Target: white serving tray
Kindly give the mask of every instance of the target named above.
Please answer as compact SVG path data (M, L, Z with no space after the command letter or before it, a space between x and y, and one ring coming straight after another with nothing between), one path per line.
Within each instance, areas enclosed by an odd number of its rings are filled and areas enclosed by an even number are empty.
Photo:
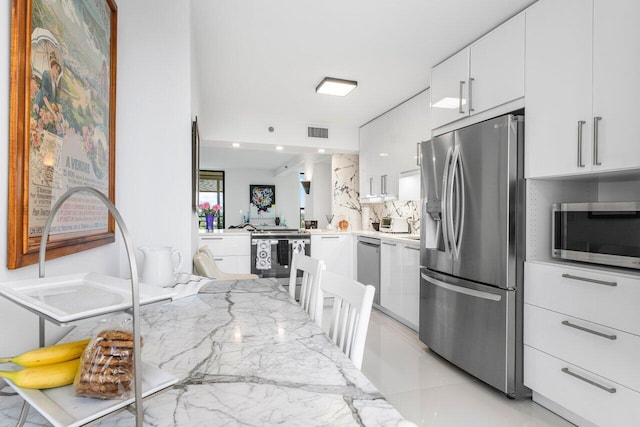
M77 274L0 283L0 294L19 305L56 323L62 324L127 309L132 306L131 293L131 279L124 279L93 273L80 273ZM164 300L170 300L175 294L175 290L138 283L140 306Z
M73 385L44 390L23 389L14 384L9 380L5 381L27 402L45 418L55 426L73 427L83 425L109 414L134 402L135 398L131 392L132 397L126 400L106 400L94 398L76 396ZM143 362L142 367L142 396L145 397L164 389L178 382L178 378L159 369Z

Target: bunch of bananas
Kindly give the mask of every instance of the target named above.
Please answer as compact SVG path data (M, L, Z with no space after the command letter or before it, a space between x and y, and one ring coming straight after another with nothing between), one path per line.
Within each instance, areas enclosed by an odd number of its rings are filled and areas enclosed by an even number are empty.
M0 371L0 378L7 378L19 387L31 389L43 389L59 387L73 383L79 365L80 357L91 339L85 339L78 341L50 346L26 352L19 356L8 358L0 358L0 363L13 363L25 368L17 371Z

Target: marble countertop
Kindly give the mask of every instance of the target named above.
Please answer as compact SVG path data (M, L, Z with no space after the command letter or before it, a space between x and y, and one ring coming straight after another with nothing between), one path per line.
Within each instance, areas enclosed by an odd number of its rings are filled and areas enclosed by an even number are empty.
M143 360L179 377L178 384L144 401L145 425L162 426L227 425L382 425L395 426L402 418L367 379L272 278L254 280L213 282L202 289L200 294L167 304L143 308L141 312L141 330L144 337ZM14 426L23 401L6 385L0 389L0 427ZM95 333L99 327L97 322L89 320L78 325L64 340L74 340ZM98 425L111 426L133 425L133 414L125 410L105 419ZM47 421L31 409L27 425L48 425Z

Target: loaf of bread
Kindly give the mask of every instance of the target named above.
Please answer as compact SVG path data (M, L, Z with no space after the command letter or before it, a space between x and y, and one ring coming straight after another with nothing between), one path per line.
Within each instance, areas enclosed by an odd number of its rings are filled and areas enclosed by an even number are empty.
M106 330L99 333L90 343L83 354L79 370L74 383L76 395L105 399L127 398L131 387L134 373L133 350L134 344L132 332L121 330Z

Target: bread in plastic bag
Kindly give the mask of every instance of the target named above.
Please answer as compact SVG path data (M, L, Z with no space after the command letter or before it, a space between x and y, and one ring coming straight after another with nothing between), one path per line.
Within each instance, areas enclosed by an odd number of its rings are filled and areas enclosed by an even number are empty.
M110 324L101 330L91 341L81 357L80 366L74 382L76 396L83 396L104 399L126 399L131 396L134 378L134 344L132 328L127 320L118 324Z

